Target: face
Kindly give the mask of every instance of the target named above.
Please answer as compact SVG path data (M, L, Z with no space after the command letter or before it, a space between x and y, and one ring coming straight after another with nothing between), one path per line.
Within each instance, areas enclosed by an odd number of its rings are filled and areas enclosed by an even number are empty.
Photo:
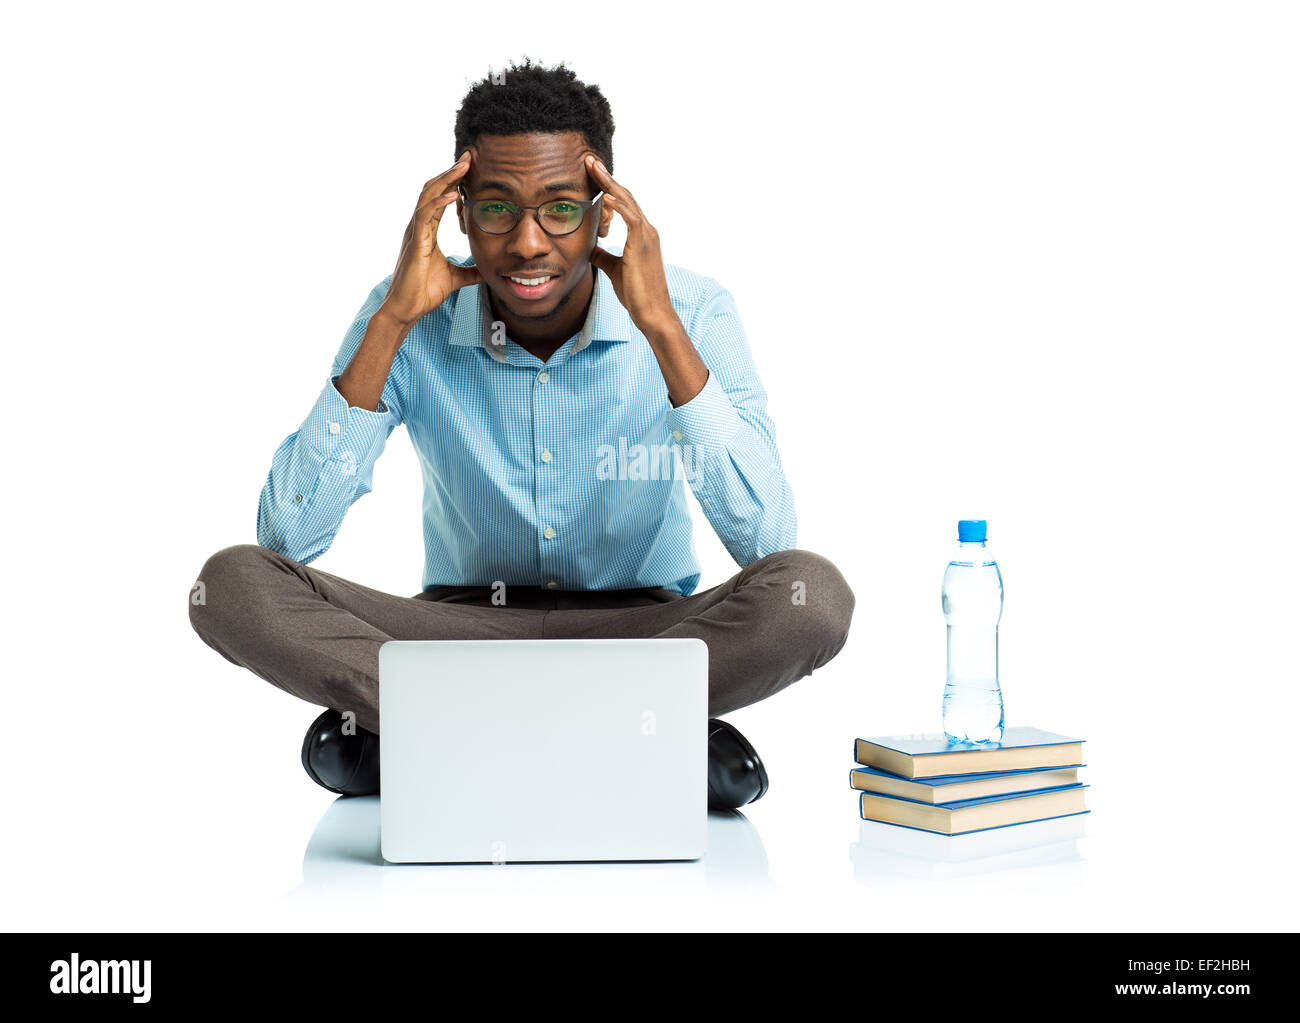
M589 257L599 238L607 235L613 210L605 211L603 201L587 212L580 227L569 235L553 236L542 230L534 210L527 210L511 232L503 235L486 234L471 220L463 199L457 198L457 215L462 230L468 237L471 254L493 296L495 306L520 319L543 321L572 310L570 301L590 277ZM472 166L463 181L465 194L472 200L503 199L520 206L535 206L558 199L590 200L600 189L588 176L584 163L585 154L594 152L577 132L481 136L472 146ZM511 281L510 276L534 279L545 276L548 281L537 287L524 287Z

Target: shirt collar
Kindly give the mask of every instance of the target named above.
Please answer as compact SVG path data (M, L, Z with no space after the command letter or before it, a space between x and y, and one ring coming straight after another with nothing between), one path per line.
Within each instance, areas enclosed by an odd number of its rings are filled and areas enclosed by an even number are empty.
M594 341L623 342L631 340L633 326L629 315L618 299L610 280L602 270L596 269L596 284L584 323L569 354L577 353ZM485 291L486 285L478 284L459 289L448 340L455 345L480 345L498 362L507 363L507 345L491 343L491 312Z

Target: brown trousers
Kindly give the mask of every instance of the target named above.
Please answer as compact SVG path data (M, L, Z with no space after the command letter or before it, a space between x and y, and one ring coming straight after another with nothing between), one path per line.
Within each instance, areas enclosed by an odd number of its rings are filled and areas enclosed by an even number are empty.
M755 561L724 583L686 597L659 588L605 591L554 591L511 585L495 603L488 587L440 587L409 598L385 593L313 568L254 544L226 547L207 560L190 595L189 618L198 635L221 655L291 694L316 705L355 713L358 726L378 733L378 650L388 640L444 640L693 637L705 640L709 651L709 716L714 717L767 698L831 660L846 643L855 596L834 564L819 555L799 550L780 551Z

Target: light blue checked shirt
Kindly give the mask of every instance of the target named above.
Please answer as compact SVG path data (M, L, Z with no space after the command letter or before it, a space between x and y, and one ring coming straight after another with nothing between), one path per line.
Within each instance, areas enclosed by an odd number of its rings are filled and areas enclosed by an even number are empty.
M424 589L441 585L490 586L494 583L572 590L660 587L689 596L700 582L686 494L688 485L722 542L740 566L796 544L796 515L758 378L732 295L712 279L672 265L665 267L672 304L710 373L700 394L674 409L655 357L601 270L584 326L544 363L493 328L481 285L462 288L414 325L394 360L377 412L349 406L336 387L391 283L392 274L372 290L343 341L321 394L303 424L278 447L258 506L257 535L259 544L306 564L328 550L350 505L371 489L373 467L395 426L405 423L423 473Z

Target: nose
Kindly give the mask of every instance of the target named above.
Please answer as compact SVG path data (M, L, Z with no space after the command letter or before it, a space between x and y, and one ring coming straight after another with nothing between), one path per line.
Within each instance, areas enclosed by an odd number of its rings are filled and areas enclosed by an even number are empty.
M510 254L524 261L534 259L550 252L552 247L550 237L541 227L536 210L528 208L510 235L507 249Z

